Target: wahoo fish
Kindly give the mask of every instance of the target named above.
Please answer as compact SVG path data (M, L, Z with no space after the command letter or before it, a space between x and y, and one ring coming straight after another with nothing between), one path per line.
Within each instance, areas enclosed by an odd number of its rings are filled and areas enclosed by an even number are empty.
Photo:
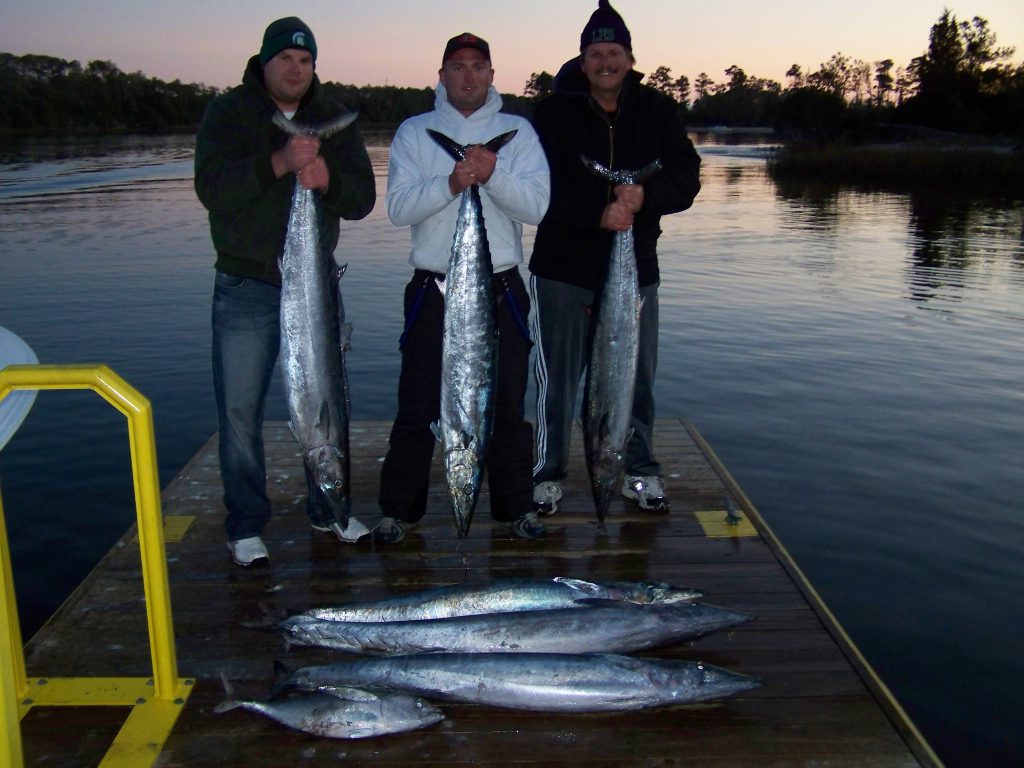
M439 619L384 622L351 622L324 620L295 616L280 623L289 644L323 647L355 654L390 655L421 653L546 653L573 654L597 652L629 653L694 639L747 622L755 618L749 614L700 603L684 603L642 606L620 601L588 601L586 607L480 614Z
M453 702L489 705L506 708L550 712L575 712L622 711L722 699L761 686L758 679L699 662L644 658L610 654L485 653L481 654L422 654L377 658L365 658L330 665L303 667L277 683L276 692L291 688L327 692L337 686L360 686L392 690Z
M285 244L280 266L282 285L280 309L281 351L291 430L301 449L306 469L334 513L335 521L330 527L340 540L352 542L369 532L367 528L351 516L349 450L350 403L345 360L351 334L351 325L346 323L340 288L341 277L344 272L321 244L322 202L320 192L304 188L297 179L294 188ZM350 112L320 127L296 125L279 112L273 118L273 124L289 135L313 135L326 138L347 128L358 116Z
M312 609L299 615L315 619L356 622L370 622L436 619L457 616L505 612L581 607L588 605L587 600L621 601L638 604L669 604L701 598L704 593L697 589L673 586L662 582L623 582L597 583L566 577L539 580L519 579L498 580L484 585L452 584L374 601L349 603L334 607Z
M466 537L477 500L492 426L497 367L497 330L492 266L479 190L475 184L463 190L444 289L445 299L440 418L433 431L442 445L447 484L454 514L456 531L459 537ZM426 129L431 138L457 161L464 160L467 147L438 132ZM483 146L495 153L513 138L517 131L510 131L491 140Z
M390 692L373 692L353 688L339 689L334 693L312 692L273 701L239 700L227 679L221 675L227 698L214 708L214 712L223 713L239 707L262 714L288 727L318 736L346 739L356 739L408 731L428 726L441 721L444 716L437 707L413 695Z
M585 405L583 423L586 461L599 522L605 519L616 482L624 466L626 445L631 435L630 427L638 357L640 302L632 227L615 233L606 274L596 302L590 357L585 386ZM614 184L640 184L662 168L658 159L638 171L613 171L583 156L582 161L592 172Z

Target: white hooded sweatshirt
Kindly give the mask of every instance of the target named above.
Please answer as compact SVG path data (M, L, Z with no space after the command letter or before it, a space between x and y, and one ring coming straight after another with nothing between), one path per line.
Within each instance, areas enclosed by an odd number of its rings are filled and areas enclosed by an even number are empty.
M493 270L497 273L523 262L521 238L523 224L537 225L548 207L550 192L549 169L543 149L532 126L525 118L501 113L502 99L492 85L483 106L466 118L449 103L445 86L439 82L435 90L435 110L406 119L397 130L391 146L386 205L389 218L395 226L411 226L412 249L409 260L412 267L447 274L461 197L452 195L447 181L456 161L425 132L428 128L441 132L461 145L482 144L508 131L517 130L516 136L497 152L496 166L490 179L479 187Z

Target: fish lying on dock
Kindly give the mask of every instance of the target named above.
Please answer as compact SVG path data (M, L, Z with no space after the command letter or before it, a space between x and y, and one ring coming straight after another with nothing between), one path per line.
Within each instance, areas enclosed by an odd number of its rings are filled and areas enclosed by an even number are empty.
M699 662L634 657L612 654L431 654L359 659L333 665L302 667L277 683L276 693L292 688L327 692L338 686L356 686L398 691L447 701L495 706L504 708L551 712L579 712L620 711L717 700L759 687L758 679Z
M699 599L704 595L702 590L686 587L678 587L662 582L620 582L598 583L566 577L556 577L549 579L501 579L482 585L452 584L374 601L349 603L338 606L312 609L301 614L310 618L343 621L396 621L439 618L500 612L582 607L588 599L616 600L639 604L668 604Z
M374 692L351 688L339 689L333 693L313 692L270 701L238 700L228 679L221 675L227 698L214 708L214 712L223 713L239 707L262 714L288 727L315 735L333 738L356 739L408 731L432 725L443 719L443 715L438 708L414 695L391 692Z
M632 227L615 233L606 274L597 298L590 356L585 385L583 429L586 462L598 519L604 521L618 479L624 465L626 445L629 439L638 358L640 303ZM612 171L592 160L580 158L591 171L614 184L640 184L662 168L660 161L656 160L638 171Z
M434 430L442 445L446 477L458 536L465 537L468 532L478 496L492 426L497 369L497 326L493 288L493 273L479 189L475 183L463 190L448 270L444 282L445 306L443 328L440 420ZM465 159L466 148L438 131L426 129L431 138L457 161ZM496 153L516 135L515 130L488 141L484 146Z
M574 654L598 652L628 653L695 639L748 622L754 618L749 614L700 603L642 606L620 601L589 601L589 607L492 613L436 619L389 622L350 622L314 619L297 615L280 623L287 641L292 644L324 647L356 654L400 655L418 653L545 653Z
M320 237L322 203L319 191L304 188L297 179L294 188L284 250L280 263L282 286L280 307L281 352L291 429L300 447L307 470L326 500L336 520L329 525L340 541L353 542L369 532L365 525L351 517L349 451L350 402L345 361L352 326L345 322L340 286L343 271L322 245ZM356 118L356 113L348 113L320 127L295 124L278 111L273 118L274 125L290 135L313 135L326 138L347 128Z

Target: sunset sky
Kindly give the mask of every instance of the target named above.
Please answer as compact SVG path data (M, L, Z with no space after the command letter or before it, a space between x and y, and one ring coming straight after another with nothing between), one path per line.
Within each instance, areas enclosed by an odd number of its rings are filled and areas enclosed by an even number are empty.
M457 2L450 0L343 0L284 3L261 0L183 0L154 2L149 0L2 0L0 51L17 55L33 53L86 63L95 59L111 61L124 72L138 72L167 81L199 82L222 88L238 83L247 57L258 51L265 25L281 16L298 15L314 30L319 50L317 69L320 79L362 85L434 86L445 39L460 32L471 31L490 41L497 88L503 92L520 93L532 72L554 72L578 51L579 35L597 0L536 0ZM1000 46L1017 48L1012 62L1024 61L1024 0L980 0L944 3L939 0L786 1L738 0L731 2L693 2L689 0L618 0L613 3L630 28L639 71L650 72L661 64L693 81L704 71L715 81L725 81L724 69L736 64L749 75L786 83L785 72L794 62L810 73L837 52L872 63L889 57L900 67L927 50L929 30L947 6L961 22L978 15L988 20Z

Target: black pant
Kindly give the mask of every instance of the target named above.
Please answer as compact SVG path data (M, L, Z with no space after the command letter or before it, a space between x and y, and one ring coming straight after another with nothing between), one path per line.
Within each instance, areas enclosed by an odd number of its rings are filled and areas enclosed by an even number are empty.
M389 439L389 449L383 465L379 502L383 515L413 524L425 515L431 463L436 439L429 426L440 418L444 301L431 273L417 269L405 290L406 331L403 336L402 359L398 397L398 411ZM532 466L533 440L532 427L523 416L531 344L525 324L530 308L527 291L516 267L493 276L499 336L494 425L485 461L491 498L491 515L496 521L513 521L532 509Z

